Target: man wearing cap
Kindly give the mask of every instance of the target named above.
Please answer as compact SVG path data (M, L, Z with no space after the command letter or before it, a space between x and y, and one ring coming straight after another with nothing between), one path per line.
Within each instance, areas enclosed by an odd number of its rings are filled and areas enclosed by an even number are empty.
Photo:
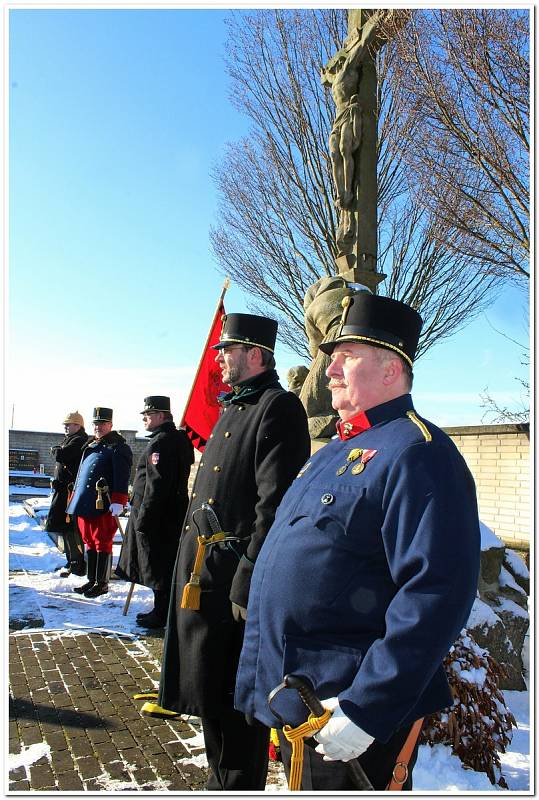
M69 486L74 482L81 459L83 447L88 440L88 436L84 428L84 419L78 411L67 413L63 421L65 436L61 443L51 448L51 453L55 458L56 463L51 487L53 491L50 508L45 525L45 531L59 534L63 538L66 561L66 565L60 572L60 577L67 577L72 574L84 577L86 569L81 537L75 520L71 519L67 521L66 514Z
M258 723L251 727L233 707L234 685L253 567L280 500L310 451L306 415L298 398L280 386L273 356L278 323L268 318L246 314L230 314L224 318L221 340L215 347L224 382L232 389L221 398L222 411L202 455L183 527L173 580L173 594L167 623L158 703L161 709L201 716L210 773L206 788L210 791L263 790L267 771L269 730Z
M178 546L181 528L188 502L187 486L191 465L194 459L192 444L184 431L176 429L170 409L170 398L165 396L150 396L145 398L142 414L144 427L149 432L150 440L137 465L132 491L131 510L116 572L119 577L152 588L154 596L154 608L148 613L138 615L137 622L147 628L159 628L166 624L173 568Z
M412 366L422 324L420 316L408 305L363 291L349 298L335 340L319 346L332 358L327 371L333 406L340 416L335 438L306 462L283 499L254 567L235 700L236 708L269 726L300 725L308 715L296 689L279 690L270 710L267 696L290 673L306 678L332 716L316 735L317 749L304 745L303 790L352 790L357 788L343 762L358 758L376 791L387 788L397 760L409 765L395 770L396 779L409 788L418 744L409 734L415 721L453 703L441 662L467 620L476 594L479 567L480 537L474 481L463 459L447 435L415 412L411 396ZM290 771L290 746L279 730L285 770ZM406 741L410 752L398 757Z
M93 417L94 437L91 437L84 448L71 499L67 509L67 514L76 516L78 525L87 553L87 582L73 591L90 598L107 593L112 557L113 538L117 528L116 517L123 511L128 499L128 485L132 461L132 452L125 440L118 432L112 430L113 409L102 407L95 407ZM96 485L98 481L107 488L98 492Z

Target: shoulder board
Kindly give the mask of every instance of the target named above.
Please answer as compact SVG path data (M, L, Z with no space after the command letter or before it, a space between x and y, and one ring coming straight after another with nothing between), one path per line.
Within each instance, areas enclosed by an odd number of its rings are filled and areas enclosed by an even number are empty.
M414 411L407 411L407 416L420 430L426 442L432 441L432 436L427 427L417 416Z

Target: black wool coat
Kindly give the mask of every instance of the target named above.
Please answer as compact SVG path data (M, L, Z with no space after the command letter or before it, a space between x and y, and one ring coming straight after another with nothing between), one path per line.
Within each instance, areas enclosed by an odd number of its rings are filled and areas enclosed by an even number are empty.
M82 450L88 439L88 435L82 427L78 432L65 436L60 444L52 448L56 462L52 484L53 494L50 508L45 527L46 531L63 533L69 529L69 525L66 521L66 511L69 485L75 481L82 454Z
M188 479L191 465L194 459L192 445L185 432L177 429L172 421L167 421L150 433L150 440L137 465L132 491L131 510L116 572L119 577L158 590L169 590L182 524L188 504Z
M184 525L174 572L171 602L163 652L159 704L169 709L200 716L215 717L223 710L232 708L235 677L243 637L244 623L234 621L231 610L231 601L247 608L250 581L255 562L282 497L311 452L305 411L296 395L286 391L280 386L276 372L272 370L255 377L249 384L253 392L245 396L238 394L226 406L213 430L200 462ZM180 608L184 585L189 581L197 549L197 521L203 530L208 523L201 512L195 513L207 502L217 514L221 529L237 537L240 541L216 544L207 549L201 575L201 602L199 611Z

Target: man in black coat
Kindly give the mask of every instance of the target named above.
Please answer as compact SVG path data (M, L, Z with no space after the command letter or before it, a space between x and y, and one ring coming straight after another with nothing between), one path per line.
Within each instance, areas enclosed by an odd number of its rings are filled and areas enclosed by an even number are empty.
M53 494L50 507L45 526L45 531L59 534L63 538L66 566L60 570L60 577L67 577L72 573L79 576L85 575L86 570L82 540L76 522L72 519L68 522L66 518L66 511L69 489L69 485L75 481L82 454L82 450L88 439L84 426L84 420L79 411L67 413L63 423L65 432L65 436L61 443L51 448L51 455L54 455L56 461L53 479L51 483Z
M173 579L173 596L169 611L165 641L158 703L161 709L201 716L210 774L206 788L210 791L264 790L267 769L269 729L256 722L252 727L233 707L235 676L242 643L251 574L280 500L311 451L306 414L297 396L284 390L279 383L273 356L277 327L275 320L244 314L232 314L225 317L221 340L215 347L224 382L233 389L221 399L223 411L210 436L201 460L184 524ZM199 545L196 534L212 538L203 549L203 559L196 558Z
M118 577L152 588L154 596L154 607L151 612L137 615L137 622L147 628L159 628L166 624L173 568L178 546L182 524L188 504L188 480L191 465L194 461L193 447L185 432L176 428L170 409L170 398L163 396L151 396L144 399L143 423L151 438L138 463L133 485L130 516L116 571Z

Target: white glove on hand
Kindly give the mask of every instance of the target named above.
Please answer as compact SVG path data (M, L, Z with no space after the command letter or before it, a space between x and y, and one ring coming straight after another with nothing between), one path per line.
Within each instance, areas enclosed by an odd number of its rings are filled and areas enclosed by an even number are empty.
M341 709L337 697L322 701L322 706L334 711L328 723L313 737L320 743L316 748L316 752L324 756L324 760L328 761L337 760L345 762L357 757L367 750L374 738L365 732L351 721Z
M109 509L110 513L114 516L118 516L123 512L124 508L123 504L117 503L111 503L109 507Z

